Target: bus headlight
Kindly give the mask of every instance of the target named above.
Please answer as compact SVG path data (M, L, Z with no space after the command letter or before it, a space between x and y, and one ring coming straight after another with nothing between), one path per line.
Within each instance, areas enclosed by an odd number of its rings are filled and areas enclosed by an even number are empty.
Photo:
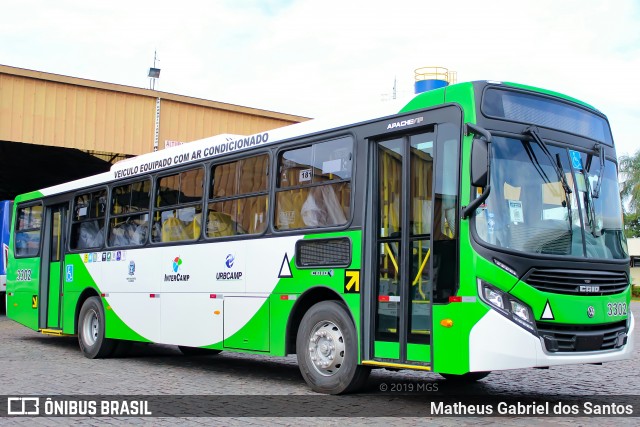
M478 279L479 294L481 299L496 311L530 332L535 333L535 323L532 311L530 307L515 297L498 289L489 283L482 280Z
M503 300L502 293L498 291L491 287L486 286L483 290L484 291L484 295L487 301L492 305L503 310L505 309Z
M511 305L512 313L519 317L520 318L525 321L531 323L531 317L528 308L523 304L515 300L511 300Z

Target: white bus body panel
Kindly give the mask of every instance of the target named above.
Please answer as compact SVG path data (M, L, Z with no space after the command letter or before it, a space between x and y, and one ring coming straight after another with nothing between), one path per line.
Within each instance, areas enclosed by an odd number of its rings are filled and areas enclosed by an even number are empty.
M203 346L221 342L224 336L228 338L242 328L256 313L262 304L246 304L240 309L224 310L224 297L253 296L264 302L273 291L279 281L280 269L285 258L293 259L296 241L303 236L219 242L191 245L169 246L83 254L86 267L113 311L128 326L143 337L153 342L191 346Z
M634 322L633 315L630 311L631 324L626 345L620 349L600 352L559 353L551 354L544 351L541 340L498 313L490 309L471 330L469 340L469 371L490 371L536 367L544 367L560 365L607 362L631 358L634 346Z

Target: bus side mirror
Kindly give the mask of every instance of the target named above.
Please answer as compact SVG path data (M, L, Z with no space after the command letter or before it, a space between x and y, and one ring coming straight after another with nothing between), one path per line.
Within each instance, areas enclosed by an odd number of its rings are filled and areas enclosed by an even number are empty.
M486 187L488 183L489 161L489 143L484 139L474 138L472 143L471 164L471 184L476 187Z
M472 144L471 163L470 167L471 171L471 184L476 187L483 187L483 192L469 203L469 205L462 207L461 212L462 219L470 218L471 216L481 204L485 202L489 195L491 190L489 183L489 171L490 167L489 148L489 144L492 139L491 133L485 129L479 126L469 123L465 123L465 135L473 134L479 137L473 139Z

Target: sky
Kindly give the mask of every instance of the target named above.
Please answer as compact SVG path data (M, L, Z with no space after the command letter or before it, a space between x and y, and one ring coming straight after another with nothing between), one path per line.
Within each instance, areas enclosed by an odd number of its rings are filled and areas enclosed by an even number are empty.
M149 89L147 73L157 51L156 67L162 70L155 89L166 92L314 118L333 116L340 112L387 108L396 81L399 98L412 95L415 68L436 65L457 72L457 81L490 80L518 82L561 92L590 103L608 116L619 155L635 153L640 147L634 138L640 116L640 0L461 0L451 1L411 0L380 1L368 0L154 0L111 0L106 3L82 0L3 0L0 21L0 64L58 74Z

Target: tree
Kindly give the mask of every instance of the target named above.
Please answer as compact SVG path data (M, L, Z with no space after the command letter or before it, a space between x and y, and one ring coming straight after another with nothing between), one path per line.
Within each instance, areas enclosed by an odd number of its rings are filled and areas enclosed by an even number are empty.
M636 213L624 213L624 229L625 227L624 233L627 238L636 238L640 237L640 214Z
M628 209L628 213L635 214L640 214L640 150L633 155L624 155L619 158L619 169L621 181L620 192L622 200L627 203Z

